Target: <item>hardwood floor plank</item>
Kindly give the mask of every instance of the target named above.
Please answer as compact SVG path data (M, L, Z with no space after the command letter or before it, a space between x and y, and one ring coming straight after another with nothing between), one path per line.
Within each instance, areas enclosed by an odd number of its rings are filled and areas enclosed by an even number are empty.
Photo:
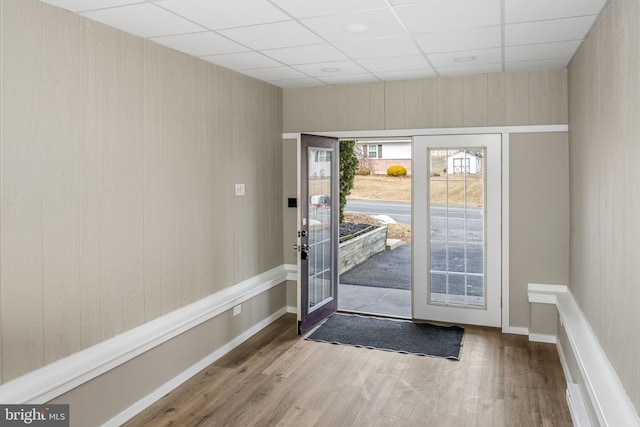
M460 361L410 355L308 341L295 334L295 315L286 315L167 395L125 425L132 426L349 426L405 426L426 425L449 426L571 426L571 420L564 397L566 385L555 347L548 344L529 343L525 336L504 335L497 329L467 326Z

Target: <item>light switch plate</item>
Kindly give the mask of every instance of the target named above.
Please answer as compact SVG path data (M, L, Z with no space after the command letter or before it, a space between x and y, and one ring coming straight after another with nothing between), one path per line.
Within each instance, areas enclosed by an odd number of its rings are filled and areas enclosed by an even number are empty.
M237 196L241 196L245 195L245 184L235 184L235 195Z

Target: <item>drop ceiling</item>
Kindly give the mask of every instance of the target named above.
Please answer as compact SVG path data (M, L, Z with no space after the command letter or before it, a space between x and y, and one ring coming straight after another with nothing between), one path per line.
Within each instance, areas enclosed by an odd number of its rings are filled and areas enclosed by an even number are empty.
M146 0L41 0L46 3L66 9L88 18L284 88L466 75L485 73L565 68L593 25L607 0Z

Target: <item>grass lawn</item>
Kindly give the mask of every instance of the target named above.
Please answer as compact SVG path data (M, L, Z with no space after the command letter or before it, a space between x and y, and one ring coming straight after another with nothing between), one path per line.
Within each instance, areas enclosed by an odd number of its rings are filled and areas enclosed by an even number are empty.
M355 175L354 186L348 198L351 199L407 202L411 202L411 177L392 177L385 175ZM459 175L448 175L448 186L443 173L442 176L432 178L431 185L431 203L443 206L448 196L449 205L463 205L465 196L463 176ZM467 206L482 206L483 196L483 175L468 175L466 186Z

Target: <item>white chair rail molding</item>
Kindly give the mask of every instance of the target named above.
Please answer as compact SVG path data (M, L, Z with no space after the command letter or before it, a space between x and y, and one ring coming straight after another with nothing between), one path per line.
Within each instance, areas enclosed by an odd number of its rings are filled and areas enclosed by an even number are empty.
M640 426L640 418L586 318L568 287L563 285L535 284L528 284L528 301L532 304L554 304L558 313L558 334L556 344L567 383L567 399L574 425L582 427L599 425L609 427Z

